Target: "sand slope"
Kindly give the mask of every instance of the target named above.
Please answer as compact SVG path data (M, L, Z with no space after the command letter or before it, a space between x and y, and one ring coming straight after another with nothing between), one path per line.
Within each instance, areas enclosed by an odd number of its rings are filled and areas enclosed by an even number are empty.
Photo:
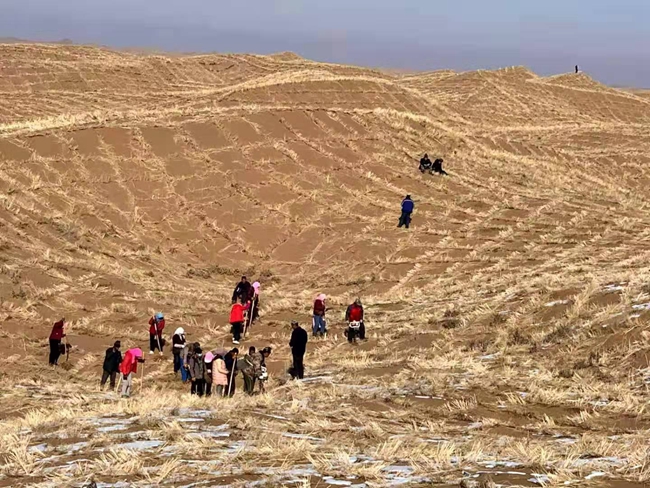
M523 68L462 73L440 72L403 76L361 68L312 62L287 53L271 56L238 55L144 56L78 45L0 44L0 327L12 349L23 348L7 367L30 355L41 362L49 323L65 314L73 323L76 350L70 382L96 376L103 349L117 336L134 345L147 340L143 323L151 312L164 308L174 326L182 324L203 341L222 342L227 339L227 308L232 287L242 272L262 280L265 292L264 324L252 340L276 345L278 361L287 357L286 321L293 317L307 320L310 301L318 291L330 294L335 312L330 319L338 340L319 345L313 368L340 373L337 380L432 396L449 388L459 367L468 368L463 390L452 390L450 401L467 389L474 391L465 427L492 413L490 426L506 425L516 439L536 430L515 419L532 413L513 399L508 419L496 415L500 394L528 389L537 373L547 379L528 393L553 422L606 438L615 417L633 414L639 423L613 432L634 435L649 421L639 408L646 400L638 368L647 368L648 268L650 98L606 87L581 74L542 78ZM374 319L373 337L349 365L339 323L346 303L361 295ZM419 174L416 162L424 151L445 158L449 179ZM415 198L417 209L411 230L396 229L400 201L407 192ZM611 398L597 420L564 422L603 395ZM403 350L424 368L417 373L398 365L386 353L387 347ZM575 406L569 392L588 384L595 390ZM419 419L432 413L417 403L401 405ZM293 391L288 394L325 402L333 399ZM616 477L643 482L641 475L619 472ZM550 404L577 409L551 415ZM161 363L153 376L164 378L170 365ZM381 367L400 375L384 382ZM484 432L488 444L505 432ZM589 474L568 467L571 479ZM496 358L504 360L486 369L483 364ZM540 459L526 459L522 464L535 467Z

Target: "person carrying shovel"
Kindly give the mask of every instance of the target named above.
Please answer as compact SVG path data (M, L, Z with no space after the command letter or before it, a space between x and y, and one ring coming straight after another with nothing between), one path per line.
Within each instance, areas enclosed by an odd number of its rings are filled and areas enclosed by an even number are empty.
M235 378L238 370L237 363L239 351L237 348L234 348L226 354L224 358L225 367L228 373L228 383L223 395L231 397L234 395L236 387Z
M163 312L159 312L152 316L149 321L150 347L150 355L154 353L154 350L158 349L161 356L163 355L163 346L164 344L162 336L162 332L165 326L165 321Z
M122 376L121 395L124 399L130 397L134 373L137 374L137 364L145 362L141 348L133 348L128 350L127 350L119 367L120 372Z

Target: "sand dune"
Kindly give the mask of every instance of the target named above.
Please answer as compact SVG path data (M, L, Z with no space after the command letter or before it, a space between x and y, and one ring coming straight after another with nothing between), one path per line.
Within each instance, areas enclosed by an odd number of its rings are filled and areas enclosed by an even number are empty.
M266 480L273 487L297 478L319 487L349 478L349 483L458 483L464 472L490 474L497 483L533 485L548 475L553 483L602 481L601 486L641 487L647 480L647 405L649 268L650 97L604 86L582 74L543 78L522 67L463 73L447 71L407 75L310 61L287 52L275 55L139 55L78 45L0 44L0 329L5 341L0 412L4 417L1 481L19 487L65 479L181 485L197 478L212 484ZM262 324L252 332L252 345L274 344L273 393L228 404L220 402L198 440L179 427L178 409L214 407L214 403L182 397L167 360L147 367L147 385L140 399L103 409L105 397L95 391L104 349L119 337L126 345L147 344L146 319L156 310L165 310L173 329L182 324L195 339L214 346L228 343L227 315L231 289L242 272L263 281ZM307 359L310 376L330 378L302 385L279 386L288 355L288 319L308 322L310 302L318 291L331 296L330 339L312 344ZM126 441L106 433L88 444L98 417L117 413L142 426L135 437L168 444L137 452L128 470L119 451L101 451ZM71 369L49 371L43 354L50 323L64 315L71 323ZM365 301L371 340L351 350L342 338L344 307L357 295ZM55 404L80 421L71 438L88 443L78 451L54 447L44 434L69 430ZM447 178L419 174L416 163L423 152L446 159ZM228 422L232 442L254 442L240 455L231 444L208 443L214 425ZM396 229L400 201L407 192L417 201L412 228ZM200 447L200 460L219 462L212 472L181 460ZM30 448L45 442L45 455ZM49 412L27 413L35 407L47 407ZM514 463L508 470L492 460Z

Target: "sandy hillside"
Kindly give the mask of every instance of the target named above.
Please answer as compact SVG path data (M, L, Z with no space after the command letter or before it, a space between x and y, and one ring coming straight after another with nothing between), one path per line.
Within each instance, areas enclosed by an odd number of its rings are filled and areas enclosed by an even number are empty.
M0 355L0 486L81 486L93 480L100 486L459 486L589 486L639 488L650 482L648 393L650 337L650 191L650 96L606 87L581 74L542 78L524 68L458 73L447 71L404 75L308 61L286 52L276 55L147 56L74 45L0 44L0 329L4 354ZM143 389L129 401L97 390L104 350L118 338L127 347L148 345L147 319L157 309L166 312L169 333L182 324L191 338L210 348L229 343L227 318L232 289L242 272L263 284L262 318L244 345L274 345L268 395L230 399L195 399L172 374L170 356L147 362ZM291 318L308 324L311 301L319 291L330 295L329 339L311 341L306 358L307 380L285 384ZM366 307L369 341L352 347L342 338L344 307L358 295ZM72 350L65 366L52 371L47 365L47 338L53 321L66 316ZM416 162L424 151L444 159L449 178L421 175ZM411 229L396 229L400 201L409 192L417 203Z

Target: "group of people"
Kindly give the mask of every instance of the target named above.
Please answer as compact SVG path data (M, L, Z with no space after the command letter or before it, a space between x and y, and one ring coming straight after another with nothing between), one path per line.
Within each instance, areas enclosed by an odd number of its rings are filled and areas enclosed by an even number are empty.
M361 340L365 340L365 334L364 313L361 300L358 298L346 308L345 321L349 324L345 334L351 344L357 337ZM326 306L327 296L322 293L315 298L313 306L312 323L312 335L314 338L319 337L326 337L327 333L327 325L326 318L327 304Z
M269 378L265 363L272 351L272 347L266 347L259 351L253 346L249 347L248 354L239 358L239 349L217 349L204 353L199 342L187 342L184 328L178 327L172 337L174 365L174 374L180 377L182 382L191 384L190 394L211 396L213 388L218 396L232 396L235 391L235 378L240 370L244 379L244 392L253 395L255 383L259 381L260 392L264 392L264 382Z
M259 351L253 346L249 347L248 353L240 358L237 347L230 350L217 349L204 353L199 342L187 342L183 327L178 327L173 336L173 366L175 375L180 377L184 384L190 383L190 394L211 396L213 392L218 396L233 396L236 388L235 378L240 370L242 372L244 384L244 393L254 395L256 382L259 386L259 391L263 393L265 389L264 385L268 377L266 362L272 351L272 347L266 347ZM138 365L145 362L142 350L136 347L128 350L122 357L120 341L116 341L111 348L106 350L100 387L102 391L110 378L110 389L115 390L117 380L120 375L122 397L130 397L134 376L138 371Z
M265 392L265 384L269 377L266 362L272 351L271 346L258 350L252 346L248 348L248 353L240 357L238 348L209 350L205 354L199 342L188 342L184 327L178 327L172 336L173 375L179 377L184 384L190 383L190 393L199 396L233 396L235 392L235 379L238 372L242 373L245 394L254 395L256 384L260 393ZM108 381L112 391L121 382L121 397L131 396L134 376L138 374L138 364L144 366L145 361L142 349L136 347L129 349L122 356L120 340L106 350L100 387L103 391ZM240 333L258 318L260 285L257 281L251 285L244 275L234 290L230 321L233 343L239 344ZM304 375L304 361L309 335L296 321L291 321L292 332L289 344L293 361L289 372L293 379L302 379ZM367 339L362 301L358 298L346 308L345 319L348 324L345 334L349 343ZM166 341L163 337L166 316L161 312L157 312L149 320L149 354L153 355L156 350L162 355ZM326 337L327 331L326 313L327 309L327 295L320 293L313 302L312 327L313 337ZM54 324L50 337L50 365L56 365L61 353L66 351L66 346L60 344L65 335L65 318Z
M240 281L235 288L232 297L232 304L229 321L231 326L232 343L239 346L242 335L246 335L247 331L259 317L259 298L261 286L259 282L249 283L246 276L242 276Z
M229 321L231 326L232 341L234 345L239 345L241 338L259 317L259 303L261 286L259 282L250 283L246 276L242 276L240 281L236 286L232 296L232 304ZM162 356L166 342L163 336L163 331L165 327L165 320L163 312L159 312L150 318L149 323L149 333L150 337L149 346L149 354L152 355L157 349ZM172 348L175 352L179 345L172 342Z
M419 170L423 173L427 172L430 174L436 173L442 175L448 175L448 173L442 169L442 165L444 161L442 158L437 158L432 162L427 154L423 154L425 155L420 159Z
M443 159L439 158L432 162L426 152L420 160L419 168L420 172L432 174L436 173L442 175L449 175L442 167ZM411 221L411 217L415 207L415 205L410 195L406 195L401 204L401 213L398 224L398 227L402 227L409 228Z

